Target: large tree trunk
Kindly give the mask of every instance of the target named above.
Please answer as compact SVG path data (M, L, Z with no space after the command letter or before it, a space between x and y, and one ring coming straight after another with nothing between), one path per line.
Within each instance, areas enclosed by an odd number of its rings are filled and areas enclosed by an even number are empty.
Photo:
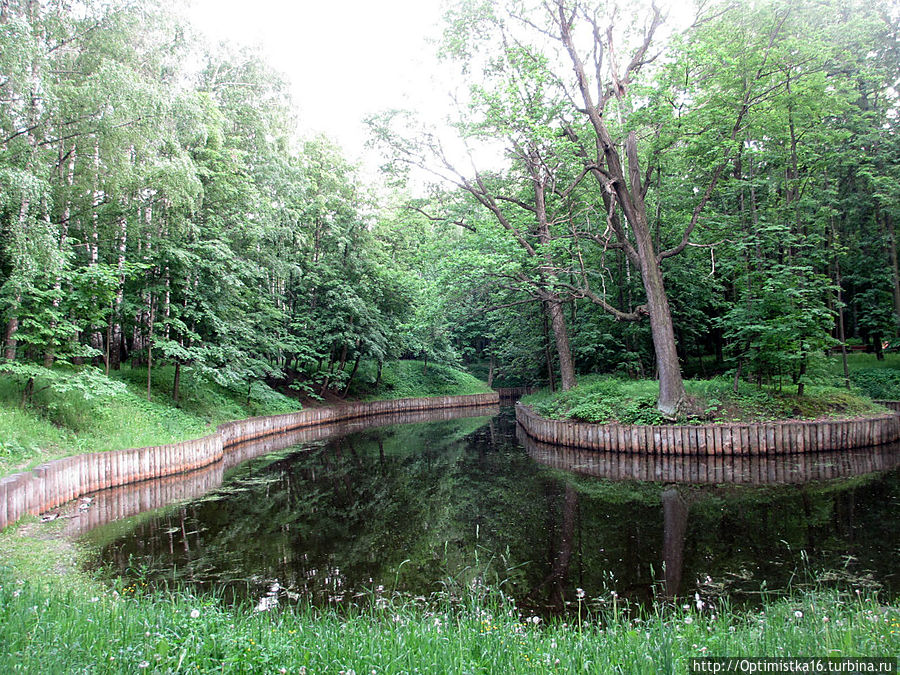
M547 305L560 363L561 387L564 392L576 386L576 381L562 302L554 286L557 281L552 260L549 254L544 254L544 264L539 271L547 289ZM528 165L534 182L535 196L535 212L538 219L538 238L543 246L547 246L551 241L550 229L545 198L545 194L547 177L539 157L529 157Z
M616 203L621 208L634 234L635 244L631 244L623 227L615 225L615 233L621 247L639 264L647 300L646 312L649 316L659 378L660 392L657 407L664 415L675 415L686 397L678 359L670 310L663 283L660 260L654 247L647 217L637 146L636 134L632 131L628 135L625 145L628 168L627 173L603 117L604 98L595 101L581 56L573 43L571 19L562 0L557 0L558 24L561 39L570 57L584 103L583 112L587 115L596 140L597 164L590 173L598 180L605 196L611 191L616 197L606 209L612 220ZM649 45L660 19L659 10L654 7L654 18L645 35L644 44L632 60L632 64L640 62ZM690 231L699 216L699 210L695 210L691 225L686 229L684 241L667 255L675 255L686 246ZM625 95L625 87L614 72L613 79L615 95L620 98ZM724 165L721 165L698 208L702 208ZM625 81L630 76L626 70Z
M674 415L686 397L678 358L671 314L663 282L662 273L657 261L648 229L644 227L642 232L639 227L633 227L637 238L638 250L641 260L642 279L647 298L647 310L649 314L653 344L656 357L660 391L657 406L664 415Z
M563 310L562 302L557 298L551 298L547 303L551 326L555 341L560 365L561 388L564 392L574 387L576 383L567 330Z
M548 317L549 313L548 305L547 301L542 301L542 324L544 340L544 351L548 380L551 393L556 391L556 383L549 337L550 330Z

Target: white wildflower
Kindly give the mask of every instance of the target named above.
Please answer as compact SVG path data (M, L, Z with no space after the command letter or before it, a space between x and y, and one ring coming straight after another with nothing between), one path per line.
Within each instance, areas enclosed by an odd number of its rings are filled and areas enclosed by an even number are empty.
M199 617L200 616L200 612L199 610L195 608L190 613L190 617L195 619Z

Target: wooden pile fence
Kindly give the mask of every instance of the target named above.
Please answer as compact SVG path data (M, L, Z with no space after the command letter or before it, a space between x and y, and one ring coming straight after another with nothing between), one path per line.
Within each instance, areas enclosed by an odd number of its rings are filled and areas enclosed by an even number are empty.
M245 442L297 429L380 415L447 408L492 405L499 404L499 394L493 392L484 394L388 400L354 403L328 408L312 408L288 414L253 418L219 425L215 433L202 438L158 446L77 455L45 463L28 472L19 473L0 479L0 530L27 514L38 515L81 496L103 489L195 470L222 460L235 447Z
M639 425L595 424L544 418L538 415L530 408L519 403L516 407L516 418L528 435L542 442L612 452L670 455L755 455L836 451L880 445L897 441L900 436L900 415L893 413L868 418L818 421L791 421L764 423L695 425Z
M617 481L625 480L646 482L699 484L768 485L796 484L862 475L893 470L900 466L900 449L895 443L863 449L816 453L753 455L734 455L724 456L638 454L602 451L544 443L529 437L522 426L517 425L517 437L531 458L540 463L556 469Z
M514 398L533 393L539 389L536 387L511 387L507 388L498 388L497 391L501 398Z

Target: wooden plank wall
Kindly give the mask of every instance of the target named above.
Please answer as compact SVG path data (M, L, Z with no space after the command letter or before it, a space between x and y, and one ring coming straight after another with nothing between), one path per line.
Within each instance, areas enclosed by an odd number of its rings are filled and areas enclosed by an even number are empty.
M159 446L84 454L52 461L41 465L28 472L19 473L0 479L0 530L27 514L38 515L83 495L103 489L194 470L221 461L235 447L244 442L292 430L379 415L459 407L494 405L499 403L498 392L484 394L404 399L354 403L333 407L308 409L289 414L252 418L220 425L214 434L198 439Z
M795 484L853 476L896 469L900 464L900 453L895 445L888 444L864 449L795 454L733 455L677 455L643 454L601 451L540 442L529 436L521 425L517 425L517 438L532 458L538 462L556 469L607 479L665 483L679 483L715 485L726 484L760 485Z
M604 425L543 418L520 402L516 407L516 418L528 435L540 442L612 452L669 455L757 455L846 450L880 445L897 441L900 436L900 415L893 413L868 418L818 421L794 421L746 424L684 425L650 426L609 424Z

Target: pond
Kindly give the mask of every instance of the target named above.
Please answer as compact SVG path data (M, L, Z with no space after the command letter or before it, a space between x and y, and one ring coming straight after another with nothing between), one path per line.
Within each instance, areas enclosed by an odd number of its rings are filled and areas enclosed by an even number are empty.
M260 603L300 600L323 606L342 606L393 592L423 597L439 591L460 595L473 585L499 586L532 612L564 612L581 588L593 603L607 602L613 596L644 604L699 595L707 601L756 605L762 593L780 593L791 587L830 583L879 588L890 598L900 589L897 530L900 501L900 446L885 446L860 452L730 460L725 464L705 458L655 458L597 453L535 443L517 431L512 409L441 411L441 420L367 428L362 424L312 430L247 446L233 461L254 457L228 469L220 465L187 476L162 479L98 494L93 512L79 524L96 553L91 563L127 580L140 579L149 584L180 584L224 594L229 601ZM146 510L179 498L175 505Z

